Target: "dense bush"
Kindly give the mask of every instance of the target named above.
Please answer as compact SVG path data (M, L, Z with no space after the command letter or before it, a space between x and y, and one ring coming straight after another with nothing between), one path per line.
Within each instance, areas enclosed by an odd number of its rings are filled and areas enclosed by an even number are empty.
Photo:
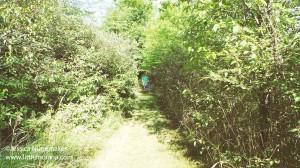
M39 122L39 118L51 111L51 115L63 110L66 104L72 109L65 115L75 115L71 120L74 125L93 125L94 129L101 125L100 119L105 113L122 112L127 113L131 108L133 96L132 88L135 84L136 66L134 59L136 52L135 44L116 35L108 33L103 33L85 26L82 22L79 11L59 1L53 0L46 1L38 0L22 1L5 1L0 3L0 92L0 130L1 146L7 144L18 145L26 142L43 131L40 127L35 127L33 121ZM108 99L109 103L101 104L102 110L92 105L87 106L81 111L72 104L88 103L88 101L98 100L97 96L104 97L100 100ZM88 119L83 119L83 115L89 115Z
M143 45L144 38L145 34L144 33L145 27L148 21L151 17L152 11L152 6L151 1L147 0L117 0L116 7L110 14L107 18L106 21L104 28L105 30L119 34L130 38L136 41L139 45L139 47L142 47Z
M174 3L164 3L158 20L153 20L146 32L144 58L144 68L151 70L157 79L156 92L161 107L168 117L174 121L174 125L178 127L186 138L185 142L194 157L202 160L207 167L299 167L299 123L300 117L299 110L300 106L299 95L300 66L299 51L299 32L295 19L299 14L295 2L262 0L258 1L204 1L181 1Z

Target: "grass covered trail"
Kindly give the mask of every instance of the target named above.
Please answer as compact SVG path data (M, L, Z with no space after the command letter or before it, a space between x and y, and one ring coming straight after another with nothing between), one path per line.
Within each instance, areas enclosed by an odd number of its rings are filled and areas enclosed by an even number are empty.
M94 160L90 164L90 168L146 168L150 167L161 168L190 168L197 167L195 164L183 157L182 152L176 149L172 149L168 142L171 142L175 133L167 129L168 122L160 113L157 109L154 103L153 97L150 95L142 93L138 93L138 107L133 115L133 119L130 119L124 123L104 145L101 151L96 156ZM166 142L168 143L162 143L162 141Z

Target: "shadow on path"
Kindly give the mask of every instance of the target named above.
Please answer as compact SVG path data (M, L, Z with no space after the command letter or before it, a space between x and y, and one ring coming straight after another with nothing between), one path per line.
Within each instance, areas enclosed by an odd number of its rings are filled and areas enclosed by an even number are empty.
M155 98L151 93L145 92L141 92L141 91L136 93L137 95L137 110L134 111L132 115L135 120L143 122L150 130L151 133L160 133L165 129L169 129L170 123L163 114L161 114L159 109L156 105L155 102Z
M168 129L169 122L160 112L155 104L154 96L139 92L137 94L137 105L136 110L132 113L132 118L127 120L114 134L105 144L101 151L96 156L89 166L91 168L194 168L199 167L193 162L184 157L181 150L172 149L168 142L176 136L176 132Z
M169 146L169 150L170 149L177 152L180 151L180 153L188 158L192 158L191 156L193 155L191 151L187 150L189 147L186 143L185 144L186 140L182 135L178 129L174 129L174 124L161 112L159 108L156 104L156 100L154 94L153 96L151 92L136 91L137 99L137 108L132 114L133 119L137 121L142 123L148 127L148 129L151 134L155 134L158 138L159 141ZM196 167L202 167L200 162L193 162L199 166Z

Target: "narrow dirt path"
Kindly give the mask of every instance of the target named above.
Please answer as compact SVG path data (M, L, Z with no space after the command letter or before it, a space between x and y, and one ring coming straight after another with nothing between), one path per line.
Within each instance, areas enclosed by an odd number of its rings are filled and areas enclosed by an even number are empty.
M90 168L189 168L200 167L183 157L179 151L170 150L170 149L167 143L159 143L162 141L164 142L168 140L159 138L162 132L166 132L171 133L171 130L167 129L168 121L160 112L155 103L154 97L149 94L138 91L137 94L137 98L138 106L135 112L133 112L132 120L125 122L107 142L99 153L97 154L95 159L89 165Z
M90 163L90 168L186 168L190 167L188 161L177 157L170 151L169 151L165 145L159 143L155 135L150 135L145 127L135 122L131 121L124 124L108 141L104 146L103 150L97 155L94 161Z

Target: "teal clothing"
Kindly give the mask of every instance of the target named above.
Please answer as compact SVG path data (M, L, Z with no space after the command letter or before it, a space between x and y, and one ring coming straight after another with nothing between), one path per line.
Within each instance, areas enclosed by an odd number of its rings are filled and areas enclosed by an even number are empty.
M141 78L143 86L145 86L149 85L150 80L149 76L145 75L144 74Z

